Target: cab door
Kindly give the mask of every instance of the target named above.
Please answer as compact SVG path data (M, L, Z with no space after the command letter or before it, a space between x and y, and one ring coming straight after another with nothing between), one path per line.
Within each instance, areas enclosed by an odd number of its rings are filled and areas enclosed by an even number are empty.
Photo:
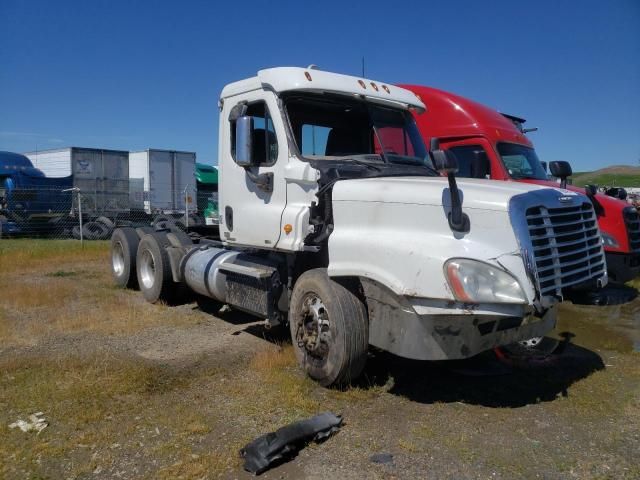
M286 205L286 184L284 180L284 169L288 161L288 151L285 130L275 97L260 90L232 97L225 100L221 122L229 122L219 128L225 137L220 139L220 167L221 179L219 187L220 212L220 232L222 240L230 244L268 248L273 248L280 238L282 213ZM232 113L235 106L243 104L247 106L244 116L251 116L253 125L252 142L253 165L248 167L239 166L235 157L235 133L236 121ZM265 188L260 181L270 178L270 188Z

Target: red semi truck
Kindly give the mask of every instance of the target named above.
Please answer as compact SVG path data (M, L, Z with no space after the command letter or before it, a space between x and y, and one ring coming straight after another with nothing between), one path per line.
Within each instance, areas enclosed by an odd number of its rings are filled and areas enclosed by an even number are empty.
M549 180L544 163L538 159L532 143L525 134L527 130L523 128L524 119L500 113L484 105L460 96L434 88L412 85L400 85L412 91L428 106L424 113L414 113L418 127L426 144L437 138L441 149L448 149L457 156L459 168L458 177L489 178L497 180L525 182L541 185L559 186L557 182ZM637 210L624 201L601 194L596 194L594 189L566 185L567 189L587 194L594 205L602 235L610 279L621 283L629 281L640 274L640 218ZM565 171L561 175L571 174L567 162L559 162Z

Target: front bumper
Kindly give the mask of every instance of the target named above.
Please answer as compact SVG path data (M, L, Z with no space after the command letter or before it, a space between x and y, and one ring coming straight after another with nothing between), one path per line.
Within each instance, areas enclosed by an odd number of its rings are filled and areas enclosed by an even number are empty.
M620 283L625 283L635 278L640 275L640 254L616 253L610 252L606 252L606 259L609 278L613 281Z
M496 347L510 344L531 338L545 335L556 326L556 306L551 307L541 316L534 315L532 308L522 305L481 306L473 310L462 310L454 305L441 305L436 307L413 304L405 298L387 296L384 298L367 295L367 303L369 310L369 343L377 347L402 357L419 360L450 360L467 358Z

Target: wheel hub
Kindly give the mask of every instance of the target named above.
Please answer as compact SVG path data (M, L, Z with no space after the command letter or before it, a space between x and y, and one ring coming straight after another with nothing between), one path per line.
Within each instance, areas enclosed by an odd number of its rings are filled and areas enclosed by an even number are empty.
M112 252L112 264L115 274L119 276L123 274L124 270L124 250L121 242L117 242L114 246Z
M141 257L141 264L139 265L141 281L144 287L148 289L152 288L154 284L155 280L155 262L152 253L148 250L144 250Z
M324 304L320 298L314 294L310 294L304 299L302 309L302 318L298 325L297 340L299 345L304 348L309 354L321 358L325 357L329 349L329 345L331 334L328 313Z
M535 337L519 342L520 345L526 348L534 348L539 345L542 341L544 337Z

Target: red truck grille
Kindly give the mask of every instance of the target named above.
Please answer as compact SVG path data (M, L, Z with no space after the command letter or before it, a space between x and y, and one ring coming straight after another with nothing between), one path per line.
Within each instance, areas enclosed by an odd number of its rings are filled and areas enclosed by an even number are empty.
M605 274L606 266L602 244L595 213L591 204L583 203L576 206L553 208L542 206L531 207L526 210L526 216L533 252L533 259L535 263L538 286L541 295L560 295L562 288L585 282Z
M627 230L630 247L630 251L636 253L640 253L640 215L634 207L626 207L623 211L623 215Z

